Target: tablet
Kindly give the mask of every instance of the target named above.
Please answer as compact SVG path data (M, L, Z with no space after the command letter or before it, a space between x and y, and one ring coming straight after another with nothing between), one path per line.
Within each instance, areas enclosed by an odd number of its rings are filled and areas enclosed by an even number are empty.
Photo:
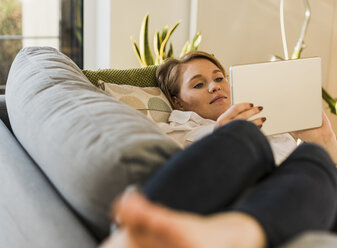
M244 65L235 65L230 67L229 73L229 77L231 88L231 98L232 104L244 102L248 102L252 103L256 106L263 106L263 111L251 119L262 117L266 117L267 121L263 124L262 131L265 135L271 135L312 128L321 126L322 122L322 80L321 59L320 57L302 59L261 63Z

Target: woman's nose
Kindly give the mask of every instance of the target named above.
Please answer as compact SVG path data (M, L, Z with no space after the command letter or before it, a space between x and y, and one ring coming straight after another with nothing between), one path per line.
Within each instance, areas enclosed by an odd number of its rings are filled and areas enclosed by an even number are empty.
M219 84L214 83L216 82L211 82L209 85L209 92L212 93L213 93L221 89Z

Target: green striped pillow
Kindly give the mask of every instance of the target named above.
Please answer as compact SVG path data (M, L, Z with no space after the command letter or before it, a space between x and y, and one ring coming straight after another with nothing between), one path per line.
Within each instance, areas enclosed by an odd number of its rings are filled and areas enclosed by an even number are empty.
M103 69L94 71L92 70L83 70L84 75L88 78L91 83L98 87L99 85L99 79L105 82L123 85L129 85L141 87L158 87L156 80L155 74L158 66L147 66L147 67L127 69L123 70L119 69Z

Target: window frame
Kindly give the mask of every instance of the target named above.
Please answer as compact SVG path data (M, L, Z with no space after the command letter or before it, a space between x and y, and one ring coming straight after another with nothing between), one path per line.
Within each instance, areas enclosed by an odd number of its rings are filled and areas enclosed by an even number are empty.
M38 40L39 39L59 39L59 50L68 56L83 70L83 39L84 41L83 32L84 21L83 18L83 9L84 0L60 0L60 9L61 7L59 22L59 35L55 36L35 36L13 35L0 35L0 40L10 40L10 41L30 39ZM5 77L5 82L0 82L0 94L4 94L6 86L7 74Z

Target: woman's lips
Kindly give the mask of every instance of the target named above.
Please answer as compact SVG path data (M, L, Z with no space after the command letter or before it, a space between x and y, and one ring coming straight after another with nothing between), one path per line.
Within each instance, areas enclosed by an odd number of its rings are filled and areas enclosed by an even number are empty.
M216 103L214 102L220 101L224 99L227 99L227 97L223 95L220 95L216 97L209 103L211 104Z

